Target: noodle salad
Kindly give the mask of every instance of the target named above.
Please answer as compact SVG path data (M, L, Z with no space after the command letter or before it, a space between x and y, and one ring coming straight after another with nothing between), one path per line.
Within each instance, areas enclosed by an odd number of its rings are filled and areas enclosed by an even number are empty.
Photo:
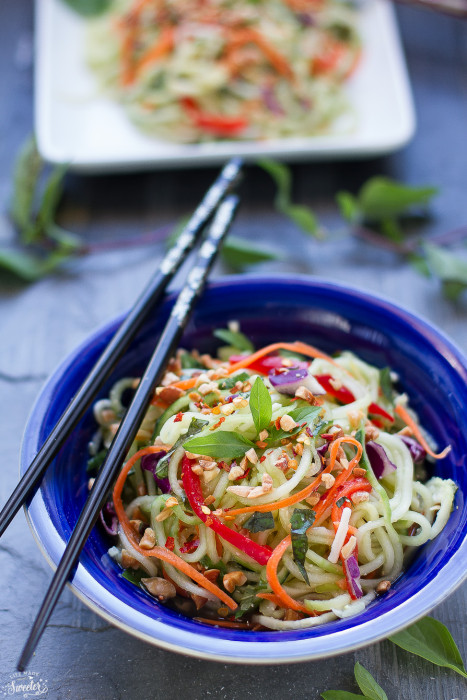
M123 568L123 576L157 599L200 622L241 629L272 630L304 629L361 613L374 598L387 592L415 549L438 535L448 521L457 487L453 481L434 476L426 480L426 461L444 458L450 447L438 453L408 405L407 395L396 392L397 376L387 368L380 370L347 351L333 358L304 342L279 342L256 351L234 321L229 329L215 332L231 344L219 350L219 358L181 350L173 358L145 416L114 487L113 495L101 513L102 524L116 542L108 552ZM125 378L114 384L108 399L98 400L93 409L99 428L90 445L89 471L99 468L139 379Z
M360 42L356 28L357 11L348 3L336 0L170 0L114 0L109 13L88 23L87 62L95 72L103 89L123 104L131 120L143 130L162 139L178 142L199 142L217 139L263 139L317 135L338 127L338 118L351 112L342 86L354 71L360 58Z

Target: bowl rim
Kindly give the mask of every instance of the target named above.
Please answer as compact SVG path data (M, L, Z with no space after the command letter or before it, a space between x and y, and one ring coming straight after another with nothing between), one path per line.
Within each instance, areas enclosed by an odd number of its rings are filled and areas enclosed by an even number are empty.
M204 660L253 665L258 664L282 664L322 659L359 649L382 640L414 623L423 617L456 590L467 577L464 562L467 555L467 533L456 550L435 576L418 591L393 609L359 625L327 635L307 639L259 642L247 642L210 637L210 628L199 627L193 632L175 628L164 622L151 619L151 632L147 631L149 618L141 612L135 610L105 589L79 564L72 582L67 584L74 594L95 613L110 623L135 637L164 649ZM457 375L465 374L462 380L467 386L467 360L462 351L451 339L428 320L381 295L350 285L304 275L287 275L261 276L244 274L219 277L209 282L208 288L216 289L262 285L288 286L293 285L338 292L386 310L408 323L437 350L449 351L449 361ZM20 474L24 472L34 456L43 419L43 404L48 402L66 370L92 342L107 334L126 314L120 314L93 331L73 350L62 361L46 381L32 407L24 432L20 456ZM48 515L40 488L25 512L28 524L41 552L54 571L65 545ZM167 294L162 304L173 304L179 289Z

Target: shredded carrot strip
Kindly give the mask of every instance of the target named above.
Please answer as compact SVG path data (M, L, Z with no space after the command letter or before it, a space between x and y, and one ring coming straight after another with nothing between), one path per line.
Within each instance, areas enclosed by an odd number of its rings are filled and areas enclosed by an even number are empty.
M135 549L144 556L158 558L173 566L213 594L233 610L237 608L236 602L217 586L210 581L202 574L178 556L163 547L157 546L150 550L145 550L140 548L123 505L121 497L122 492L128 473L132 467L139 459L145 455L160 451L160 446L153 446L144 448L135 453L127 462L121 471L116 481L113 493L113 500L116 513L119 520L126 535Z
M273 593L261 592L256 594L256 597L267 600L274 603L276 605L283 608L283 604L280 598L275 594Z
M162 30L154 46L150 49L142 56L137 65L135 71L135 77L149 66L164 57L172 51L175 43L174 38L174 28L170 26L162 29Z
M240 369L247 368L252 364L263 357L277 350L284 349L314 358L319 358L325 360L341 369L344 369L330 357L313 346L300 341L296 341L292 343L280 342L271 344L262 348L227 368L228 375ZM192 378L175 382L171 385L187 391L195 386L197 378Z
M362 448L359 442L353 438L349 437L342 437L334 441L331 448L329 464L317 477L313 482L297 493L282 500L267 504L245 507L228 511L228 516L233 516L256 511L263 512L267 512L290 506L310 496L313 491L316 490L321 483L321 478L322 474L331 472L334 467L337 456L338 449L343 442L355 445L357 448L357 453L350 463L348 469L343 474L349 475L360 459L362 454ZM336 480L339 484L346 479L341 479L342 473ZM319 512L324 512L324 508Z
M282 556L291 544L291 536L288 535L276 546L266 566L266 571L268 583L274 593L281 602L281 606L297 611L303 612L310 616L314 616L306 607L295 600L285 591L279 581L277 574L277 569Z
M433 451L429 446L416 423L402 405L398 404L395 408L395 411L412 431L415 437L429 455L436 459L443 459L451 450L451 445L448 445L441 453L434 453Z
M232 33L232 43L237 46L242 44L253 43L259 47L268 60L278 73L289 79L293 79L293 72L288 62L282 54L259 32L251 28L242 28Z

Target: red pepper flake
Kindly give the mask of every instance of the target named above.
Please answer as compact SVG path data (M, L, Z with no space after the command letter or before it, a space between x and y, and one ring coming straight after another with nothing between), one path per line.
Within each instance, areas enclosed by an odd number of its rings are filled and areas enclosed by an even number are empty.
M212 431L218 428L226 420L225 417L220 417L219 421L209 428L210 431Z
M213 523L213 521L211 517L207 517L205 521L205 525L208 527L210 527Z
M261 463L266 460L266 456L264 455L260 458L259 462L260 460L260 464Z
M275 428L278 430L280 430L280 417L278 417L277 419L276 417L275 424Z
M174 550L175 542L173 537L168 537L165 544L165 548L173 552Z
M219 468L225 470L223 471L229 472L231 468L232 465L228 465L225 461L221 461L217 463Z
M180 422L182 420L183 416L183 412L178 412L175 417L173 422Z
M256 444L258 448L263 449L267 447L267 443L264 441L259 440L254 444Z
M238 477L237 481L240 480L245 479L248 475L251 469L251 467L249 467L244 473L242 476Z
M185 544L180 547L180 552L184 554L190 554L194 552L199 546L200 541L198 537L195 536L185 542Z

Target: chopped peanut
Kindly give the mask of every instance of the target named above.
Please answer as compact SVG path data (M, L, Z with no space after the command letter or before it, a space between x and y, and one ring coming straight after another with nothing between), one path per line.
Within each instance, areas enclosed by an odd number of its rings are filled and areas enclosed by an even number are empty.
M201 396L199 393L195 392L190 392L189 395L188 394L190 400L194 402L198 402L201 398Z
M324 484L326 489L330 489L333 485L335 482L335 477L332 475L328 473L323 473L321 476L321 480Z
M210 505L215 502L216 499L215 498L213 495L210 495L205 498L205 503L206 505Z
M245 574L241 571L233 571L224 575L223 579L223 583L224 587L228 592L232 593L236 587L244 584L247 580Z
M231 486L227 487L227 491L236 495L240 497L248 497L248 496L252 489L252 487L248 486L242 486L238 485L240 486Z
M320 495L317 493L312 493L311 496L306 499L305 499L308 504L313 507L314 506L320 501Z
M253 449L255 448L251 448L245 453L245 457L249 460L251 464L256 464L258 461L258 457L256 451Z
M300 456L303 454L303 450L304 450L303 444L299 443L295 446L295 453Z
M341 551L341 555L343 559L346 559L351 556L356 546L357 542L356 537L352 535L346 544L342 546Z
M234 481L243 476L244 472L244 470L240 467L236 465L236 466L232 467L229 473L228 477L229 481Z
M392 583L388 580L384 580L379 583L376 587L376 592L379 593L383 593L387 592L390 588Z
M217 384L216 384L212 382L208 382L201 384L198 388L198 392L203 396L205 396L210 393L213 392L217 391Z
M178 381L180 379L179 378L174 372L168 371L164 376L161 382L162 387L166 387Z
M140 562L133 557L126 549L122 549L121 556L121 564L124 569L130 568L135 570L140 568Z
M297 425L297 424L290 415L286 414L280 418L280 428L285 431L288 432L294 429Z
M314 397L311 391L304 386L299 386L295 392L295 397L298 398L302 399L310 403L314 403Z
M369 500L369 494L366 492L356 492L351 495L351 501L356 505L362 502L365 502Z
M139 546L143 549L148 550L154 547L156 543L156 539L154 531L150 528L146 528L143 536L140 541Z
M178 505L178 499L172 496L170 497L169 497L165 503L165 507L168 508L173 508L173 507Z
M359 477L366 476L367 473L365 469L360 467L354 467L352 471L352 472L354 475Z
M203 475L204 473L204 471L202 467L198 465L194 465L192 468L192 472L199 476Z
M380 432L375 426L371 425L366 425L365 428L365 440L368 441L372 441L376 440L379 436Z
M157 396L163 401L169 405L170 405L186 393L183 389L173 386L166 387L158 387L156 391Z
M259 438L261 441L265 441L268 438L269 434L267 430L262 430L259 434Z
M220 571L221 570L213 568L215 569L211 569L204 571L204 576L209 580L212 582L216 581L220 573Z
M202 469L206 471L210 471L217 467L217 462L212 460L199 459L199 465Z
M210 508L204 505L202 505L201 508L202 512L207 515L210 515L211 513L211 512Z
M225 415L231 415L236 409L236 407L231 403L229 404L225 404L220 407L220 411Z
M272 478L269 474L265 472L262 477L262 482L261 486L259 486L252 488L246 498L256 498L266 494L270 492L273 488L273 482Z
M137 536L139 537L141 533L141 526L145 526L142 520L138 519L131 519L130 522L131 527Z
M163 601L176 596L176 590L174 584L161 577L153 577L151 578L142 578L141 580L151 595L155 596L161 601Z

